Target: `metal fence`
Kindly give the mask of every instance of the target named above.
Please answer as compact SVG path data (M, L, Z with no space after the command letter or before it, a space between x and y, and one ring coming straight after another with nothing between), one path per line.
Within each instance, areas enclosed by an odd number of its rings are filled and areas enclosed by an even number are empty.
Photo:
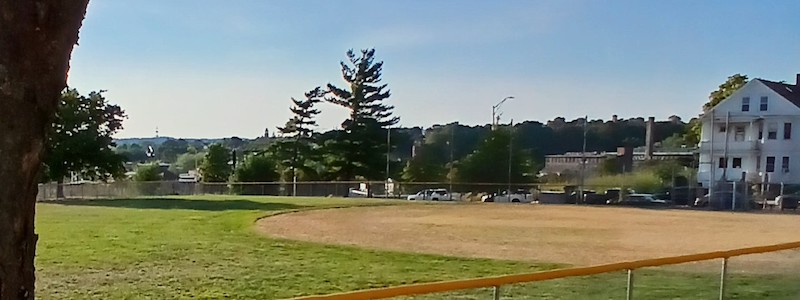
M405 199L409 196L428 189L446 190L445 197L434 197L434 200L481 201L492 195L503 195L510 190L512 195L524 194L523 202L535 202L547 204L582 204L601 205L620 202L633 194L644 192L633 186L601 186L597 185L541 184L477 183L370 181L372 182L346 181L320 182L243 182L217 183L165 181L151 182L120 181L111 183L96 183L64 184L48 183L39 185L38 200L43 201L67 198L120 198L146 196L189 195L203 195L207 194L323 197L360 197ZM699 187L683 186L643 190L658 199L669 200L670 204L680 206L698 206L716 210L747 210L772 208L797 209L800 198L800 186L779 184L761 184L742 182L720 182L710 190Z
M509 191L526 194L528 198L553 203L575 203L584 202L579 195L581 190L588 203L595 200L589 199L600 193L606 196L611 195L608 188L588 186L581 188L573 185L545 184L470 183L426 182L391 182L373 181L369 182L351 181L301 182L237 182L221 183L162 181L150 182L120 181L109 183L88 182L69 184L48 183L39 185L38 200L50 200L60 198L113 198L147 196L221 194L323 197L360 197L383 198L405 198L410 195L429 189L446 190L446 197L436 200L479 201L483 195L500 194ZM629 187L616 190L618 195L620 190L630 191Z
M668 282L653 283L648 281L648 277L657 277L645 270L649 268L699 262L720 259L719 271L715 291L705 291L703 295L686 295L692 298L707 299L709 295L716 294L721 300L732 295L742 296L743 290L737 288L734 279L742 273L732 274L729 263L730 258L742 256L765 254L800 248L800 242L780 244L677 256L616 263L594 266L563 269L531 273L451 281L444 281L373 289L318 296L300 297L296 300L338 300L379 299L439 293L435 299L448 298L471 299L508 299L532 299L527 296L533 296L537 299L536 295L525 295L518 292L509 293L515 285L530 283L541 284L554 280L619 272L625 272L625 278L616 277L609 280L598 280L594 285L602 285L601 289L614 288L605 282L618 284L616 298L634 299L637 293L636 286L639 280L646 283L638 283L650 289L657 288L666 288L665 293L661 296L670 298L680 296L676 290L666 286ZM797 268L784 273L785 282L776 279L764 288L775 290L777 285L792 283L794 287L798 278ZM714 280L712 276L703 276L702 273L683 274L692 277L692 284L707 289L705 281ZM791 289L782 291L790 297L800 296L800 289ZM469 291L465 293L443 297L440 294L454 291ZM640 270L644 273L643 277L635 280L635 273ZM749 290L753 290L752 281L743 281ZM592 299L591 295L581 295L585 299ZM755 291L763 297L765 291ZM800 257L795 250L794 258ZM752 274L759 277L764 274ZM490 288L491 293L483 289Z

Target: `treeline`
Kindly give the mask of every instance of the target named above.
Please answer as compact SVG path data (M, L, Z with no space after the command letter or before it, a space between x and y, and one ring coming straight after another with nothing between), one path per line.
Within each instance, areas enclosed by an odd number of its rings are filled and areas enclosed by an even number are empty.
M646 123L643 118L611 121L557 118L544 124L532 121L509 125L501 125L495 131L488 126L465 126L454 123L427 128L392 128L400 121L386 101L391 95L388 85L381 80L383 62L375 61L375 49L348 51L346 60L340 63L344 89L330 83L310 89L299 99L291 98L290 109L293 115L283 126L276 128L276 135L250 140L235 137L218 140L208 144L198 140L169 139L160 144L126 144L116 147L110 137L122 128L123 110L105 100L101 90L82 97L76 90L67 90L62 96L59 118L53 125L46 164L47 179L59 180L70 174L79 173L83 179L105 179L124 175L123 161L142 163L169 163L174 174L199 169L204 181L381 180L391 178L408 181L501 182L533 182L542 166L544 155L580 151L586 139L586 151L612 151L623 145L640 146L644 144ZM317 132L316 117L322 113L321 102L348 109L349 114L337 131ZM672 144L679 143L687 125L677 119L655 123L655 140L670 140ZM162 165L151 165L135 178L151 180L157 179L154 171Z
M568 121L563 118L557 118L546 123L531 121L502 126L494 133L489 126L467 126L454 123L423 128L392 128L387 137L383 130L381 138L390 140L392 147L375 150L382 155L389 149L389 177L409 181L425 181L508 182L508 162L510 153L512 165L512 182L529 182L534 180L534 176L543 166L543 155L582 151L585 119L581 118ZM591 120L586 124L586 148L589 152L615 151L617 147L628 145L635 147L643 146L645 142L646 123L644 118L632 118L613 121ZM283 166L278 166L276 180L291 180L295 177L291 172L293 152L285 153L286 147L294 141L291 137L263 137L251 140L234 137L218 141L223 147L240 155L229 158L241 160L253 155L272 157L276 165L282 165L276 159L284 156ZM313 159L305 160L302 165L296 161L298 180L331 180L338 179L335 173L328 172L327 163L335 153L325 146L333 143L344 134L341 129L309 134L304 142L310 148L298 150L298 160L309 152L318 152ZM186 171L198 165L198 152L205 152L203 143L173 139L155 146L154 159L173 164L176 171ZM674 139L686 132L687 124L677 119L659 121L654 124L654 140L678 148L683 139ZM131 161L146 161L146 146L131 144L118 147L118 151L128 156ZM373 164L376 176L358 178L381 180L386 178L386 159L382 156L381 160Z

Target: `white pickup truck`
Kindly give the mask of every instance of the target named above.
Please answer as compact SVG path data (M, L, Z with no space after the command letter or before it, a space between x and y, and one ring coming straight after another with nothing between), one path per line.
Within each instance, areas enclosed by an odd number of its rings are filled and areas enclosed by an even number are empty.
M508 191L504 191L501 193L497 193L486 195L482 197L482 202L496 202L500 203L504 202L509 203L531 203L533 200L533 195L529 191L525 190L517 190L517 191L510 193Z
M452 195L445 189L426 189L418 192L418 193L407 196L407 200L431 200L436 201L451 200L458 199L456 195Z

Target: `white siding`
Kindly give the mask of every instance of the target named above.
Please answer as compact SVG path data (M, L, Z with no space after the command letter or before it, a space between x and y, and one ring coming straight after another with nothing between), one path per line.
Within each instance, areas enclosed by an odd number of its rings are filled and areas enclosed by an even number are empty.
M741 178L741 173L746 171L748 180L758 180L763 177L766 167L766 157L771 156L775 157L775 172L770 174L770 182L800 183L800 113L800 108L785 99L757 80L753 80L744 86L701 117L702 128L698 174L698 179L704 186L708 186L712 170L716 179L722 179L723 170L719 166L719 158L727 152L728 159L727 180L736 180ZM784 123L792 123L791 139L784 141ZM781 166L783 156L790 157L789 173L784 173ZM744 136L737 142L735 129L738 125L745 128ZM760 111L760 97L768 97L768 106L766 111ZM731 162L734 157L742 157L742 167L734 169ZM749 97L749 111L742 112L742 97ZM774 124L776 130L775 139L768 139L770 124ZM763 128L763 138L758 139L759 128ZM756 160L760 157L760 170L756 170ZM720 132L720 128L727 125L725 132Z

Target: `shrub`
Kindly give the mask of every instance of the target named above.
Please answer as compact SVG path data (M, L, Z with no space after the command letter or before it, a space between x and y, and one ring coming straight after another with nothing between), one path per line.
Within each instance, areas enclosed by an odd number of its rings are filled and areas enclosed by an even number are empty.
M585 184L591 188L599 191L614 188L628 188L632 189L638 193L659 193L663 188L663 184L661 179L654 172L642 171L644 172L639 172L614 175L606 175L588 178Z

